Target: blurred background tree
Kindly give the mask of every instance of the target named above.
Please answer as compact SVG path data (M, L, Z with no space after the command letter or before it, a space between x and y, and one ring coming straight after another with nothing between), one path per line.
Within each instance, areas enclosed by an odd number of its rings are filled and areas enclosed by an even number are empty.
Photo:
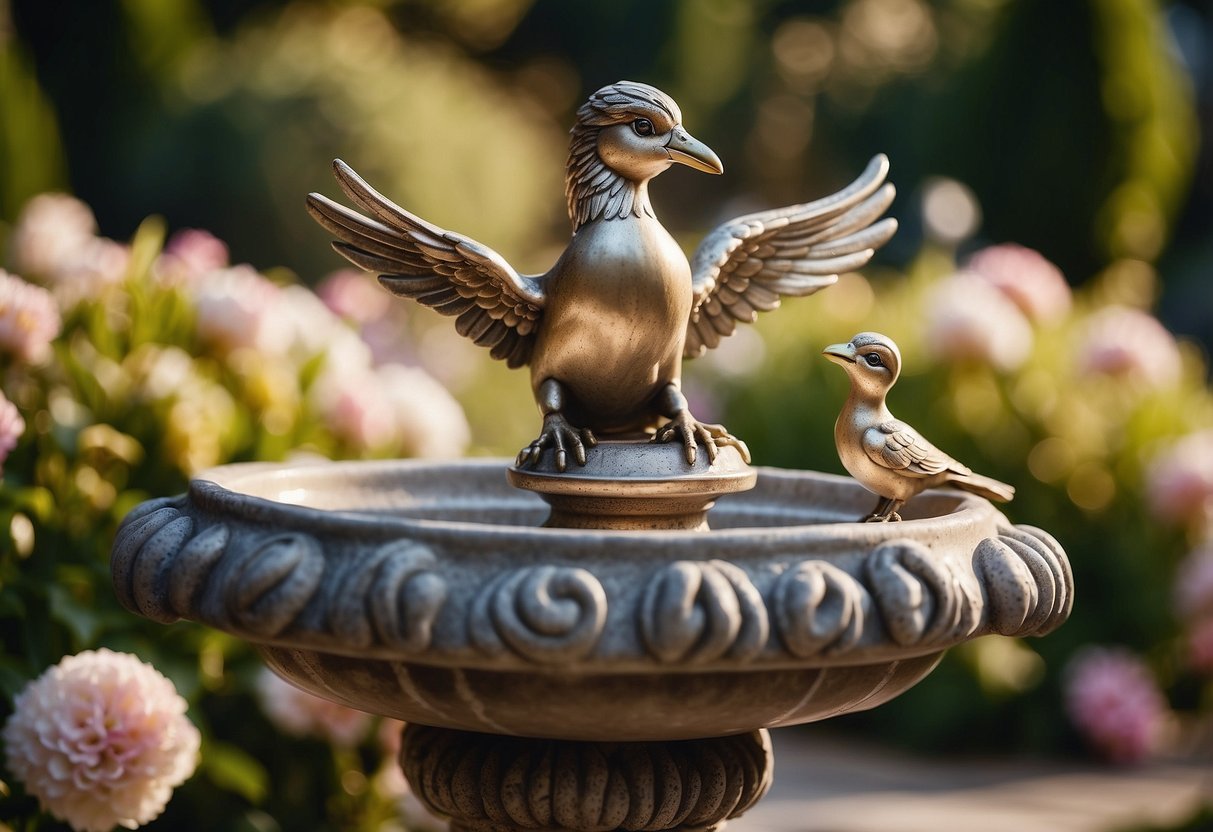
M845 184L878 150L890 154L902 229L863 279L849 278L816 298L793 303L691 370L688 387L750 443L760 464L842 471L828 436L845 385L816 352L862 329L884 328L902 344L910 371L895 392L898 412L973 466L1021 487L1010 515L1054 531L1072 554L1080 595L1073 621L1047 640L1025 647L988 639L959 652L911 695L854 721L927 750L981 742L1056 750L1074 747L1060 712L1061 664L1083 644L1114 641L1145 653L1176 706L1195 707L1211 694L1181 667L1171 589L1176 563L1211 531L1157 523L1148 508L1147 463L1169 440L1213 425L1205 360L1190 344L1175 353L1174 390L1086 383L1068 357L1097 311L1112 304L1158 311L1171 330L1213 348L1213 10L1205 0L618 0L580 4L553 0L0 0L0 223L13 224L30 196L48 190L69 190L93 207L102 235L125 241L149 214L162 214L168 229L206 228L227 242L234 262L285 266L313 286L342 264L302 208L305 192L335 192L328 163L340 155L403 206L492 246L525 271L546 270L568 238L561 186L568 126L586 94L621 77L653 83L678 99L690 130L725 160L724 178L672 171L653 190L661 220L690 247L711 224L743 212L812 199ZM1011 241L1043 252L1077 288L1074 319L1036 331L1034 353L1014 371L952 365L924 343L924 305L935 287L976 249ZM405 313L415 358L458 395L469 415L475 453L511 453L532 437L537 420L526 383L451 333L449 322L412 308Z

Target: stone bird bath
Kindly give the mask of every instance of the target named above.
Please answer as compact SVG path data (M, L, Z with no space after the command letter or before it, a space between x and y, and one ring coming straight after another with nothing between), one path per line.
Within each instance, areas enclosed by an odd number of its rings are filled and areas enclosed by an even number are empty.
M733 447L687 471L680 446L619 442L591 448L587 466L573 473L511 468L508 474L525 485L558 491L541 498L507 484L503 461L244 464L216 468L193 480L186 495L147 502L128 516L113 545L113 585L127 608L160 622L193 619L253 642L271 668L299 687L340 703L408 722L400 761L418 797L460 830L715 830L759 800L770 782L772 761L767 730L879 706L927 676L948 647L985 634L1044 635L1064 621L1072 604L1072 579L1066 556L1048 533L1011 523L986 500L956 491L928 491L907 504L904 523L860 524L871 495L849 479L817 473L746 467ZM622 475L620 465L640 451L645 466ZM709 514L710 531L700 528L704 509L720 494L728 494ZM573 528L542 526L565 517Z
M400 762L417 796L460 832L716 830L759 800L772 778L769 729L877 707L927 676L948 647L985 634L1042 635L1066 620L1074 590L1066 556L1048 533L1011 523L981 497L930 490L907 502L899 523L860 524L871 496L852 480L817 473L748 467L744 442L694 418L680 389L681 365L787 297L810 295L863 264L895 233L896 221L880 218L895 196L880 155L853 184L823 200L737 217L709 233L689 261L657 220L647 196L649 181L676 162L712 174L724 170L716 154L685 131L676 102L649 85L624 81L598 90L578 111L565 172L573 239L544 276L519 275L497 252L458 233L444 230L390 202L341 161L334 168L341 189L366 215L314 193L307 206L345 258L380 275L385 288L456 317L456 329L513 367L528 365L544 428L507 471L505 461L254 464L219 467L196 478L185 495L144 503L125 520L112 549L113 586L127 608L157 621L196 620L252 642L276 672L303 689L349 706L407 721ZM626 438L649 430L658 444Z

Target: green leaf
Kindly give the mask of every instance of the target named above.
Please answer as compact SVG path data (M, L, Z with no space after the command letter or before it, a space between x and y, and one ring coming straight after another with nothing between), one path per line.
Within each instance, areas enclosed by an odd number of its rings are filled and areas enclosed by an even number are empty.
M202 751L202 768L209 779L216 785L225 790L237 793L254 804L259 804L266 796L268 785L268 774L263 766L255 759L235 746L209 739L204 745Z
M76 599L64 586L53 585L48 588L48 596L50 603L50 611L52 619L64 625L71 633L79 645L86 647L93 644L102 627L102 620L92 609Z

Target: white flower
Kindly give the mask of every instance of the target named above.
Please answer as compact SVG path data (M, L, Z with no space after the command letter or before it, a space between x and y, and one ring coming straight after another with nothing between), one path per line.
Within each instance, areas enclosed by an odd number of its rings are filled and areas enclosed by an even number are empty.
M394 411L401 448L411 456L436 459L459 457L466 451L471 439L471 431L461 405L437 380L420 368L394 364L379 367L377 374Z
M1033 337L1031 327L1020 309L996 288L986 281L971 274L962 272L940 281L927 296L925 314L927 348L936 358L952 363L977 362L987 364L1004 371L1015 369L1025 361L1032 347Z
M87 205L74 197L60 193L44 193L31 198L23 208L13 228L11 247L14 267L23 273L52 282L65 263L75 260L94 241L97 228L95 217Z
M291 330L277 306L282 300L283 291L248 265L240 265L227 269L213 272L193 285L198 331L203 339L226 351L246 348L277 353L283 352L292 336Z
M14 711L3 731L8 767L48 811L80 832L107 832L117 824L133 830L161 814L174 789L194 773L201 736L185 715L187 705L167 678L135 656L102 649L68 657L26 686L14 701Z

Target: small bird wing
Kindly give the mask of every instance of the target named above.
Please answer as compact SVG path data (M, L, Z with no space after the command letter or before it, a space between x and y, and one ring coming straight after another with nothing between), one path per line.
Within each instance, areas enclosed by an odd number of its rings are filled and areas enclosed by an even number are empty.
M758 312L778 308L782 296L806 296L837 281L839 273L859 268L868 262L875 250L890 239L898 227L893 218L876 221L892 202L896 189L885 181L890 165L882 153L873 158L862 175L848 187L832 195L813 202L742 216L717 227L702 241L691 259L694 299L683 357L695 358L734 332L737 322L754 323Z
M910 476L927 478L947 471L963 475L972 474L971 470L933 445L911 426L895 419L867 429L863 436L864 448L870 458L878 465Z
M365 216L314 192L308 196L307 205L312 218L340 239L332 244L336 251L355 265L378 274L380 282L392 293L417 300L443 314L456 317L456 329L461 334L490 349L491 355L516 368L529 362L545 298L540 278L519 275L497 252L469 238L428 223L382 196L340 159L333 162L335 175L345 194L374 217Z

